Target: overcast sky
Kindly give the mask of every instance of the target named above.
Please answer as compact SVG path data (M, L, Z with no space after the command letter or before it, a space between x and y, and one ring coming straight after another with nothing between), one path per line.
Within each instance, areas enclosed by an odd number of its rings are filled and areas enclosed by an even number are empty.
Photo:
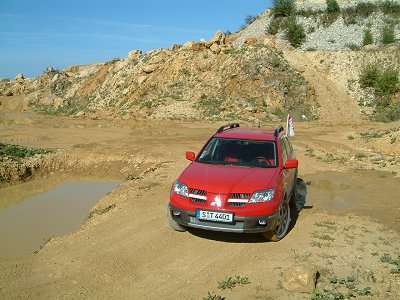
M129 50L140 49L145 51L156 48L169 47L174 43L182 43L189 40L209 39L217 29L235 31L243 24L246 15L256 15L271 5L271 0L204 0L200 1L174 0L161 1L155 0L138 1L104 0L69 0L65 1L49 0L0 0L0 78L13 78L18 73L23 73L27 76L34 76L39 74L49 65L59 68L75 64L82 64L105 61L117 57L126 57Z

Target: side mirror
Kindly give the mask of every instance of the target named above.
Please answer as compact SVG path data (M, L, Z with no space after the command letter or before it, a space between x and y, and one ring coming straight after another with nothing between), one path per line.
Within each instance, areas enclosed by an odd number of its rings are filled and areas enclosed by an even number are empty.
M298 168L298 160L294 159L289 159L291 160L287 160L284 165L284 169L293 169Z
M190 151L189 151L187 152L186 153L186 159L191 160L189 161L194 161L195 159L195 153Z

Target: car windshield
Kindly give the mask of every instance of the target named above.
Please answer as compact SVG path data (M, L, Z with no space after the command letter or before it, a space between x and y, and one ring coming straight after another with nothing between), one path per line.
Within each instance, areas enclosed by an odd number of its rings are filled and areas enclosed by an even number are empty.
M215 164L232 165L245 166L250 167L271 168L276 167L277 162L275 142L271 141L261 141L251 140L233 139L219 138L213 137L200 154L197 160L198 162Z

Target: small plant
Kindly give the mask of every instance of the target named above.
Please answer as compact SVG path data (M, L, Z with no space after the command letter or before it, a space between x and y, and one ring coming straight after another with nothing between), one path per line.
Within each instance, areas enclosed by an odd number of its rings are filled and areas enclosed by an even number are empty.
M396 1L390 0L385 0L380 6L381 9L384 14L400 14L400 4L395 2Z
M336 0L326 0L327 8L327 13L331 14L334 13L338 13L340 12L340 8L339 5Z
M269 25L267 30L270 34L274 35L278 33L280 29L282 21L282 18L276 18L272 20L271 21Z
M302 45L306 38L306 36L304 28L301 24L298 24L295 18L296 17L290 17L286 24L287 30L286 36L292 46L296 48L300 47Z
M364 67L364 68L361 72L359 79L360 86L363 88L372 87L374 87L380 76L380 70L377 65L373 64L371 64Z
M348 44L345 46L351 50L356 51L354 50L359 50L360 48L360 46L354 43L349 43L351 44Z
M293 0L274 0L272 10L275 18L278 17L287 17L293 15L296 11L295 1Z
M205 297L203 297L203 300L223 300L226 298L209 292L208 291L208 295Z
M385 45L390 44L395 42L394 26L385 26L382 32L382 43Z
M243 285L250 284L248 277L244 276L237 275L234 277L229 276L222 281L218 282L218 289L224 290L227 289L232 289L238 285Z
M33 156L37 154L46 154L51 152L51 150L42 149L38 149L27 147L17 145L7 144L0 143L0 156L7 156L13 158L24 158Z
M372 31L368 29L364 31L363 44L364 46L368 45L373 44L373 36L371 32Z
M396 274L400 274L400 255L395 258L388 254L383 254L385 255L381 256L380 260L382 263L386 263L394 266L394 267L391 271L391 273Z
M249 16L246 16L245 20L245 24L249 25L253 23L256 19L256 16L251 15L247 15Z

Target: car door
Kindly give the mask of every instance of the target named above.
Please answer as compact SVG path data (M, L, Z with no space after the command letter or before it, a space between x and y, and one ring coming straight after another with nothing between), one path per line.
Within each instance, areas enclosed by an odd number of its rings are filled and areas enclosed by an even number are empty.
M288 158L286 146L287 148L287 146L283 138L283 136L280 140L280 144L282 159L282 168L281 173L283 184L283 188L285 192L286 196L290 194L290 188L289 190L290 184L290 176L291 178L290 170L285 169L283 168Z
M285 147L287 155L287 159L296 159L294 152L293 147L289 139L286 136L282 138L285 145ZM288 185L291 187L293 187L295 183L297 175L297 169L292 169L288 170Z

